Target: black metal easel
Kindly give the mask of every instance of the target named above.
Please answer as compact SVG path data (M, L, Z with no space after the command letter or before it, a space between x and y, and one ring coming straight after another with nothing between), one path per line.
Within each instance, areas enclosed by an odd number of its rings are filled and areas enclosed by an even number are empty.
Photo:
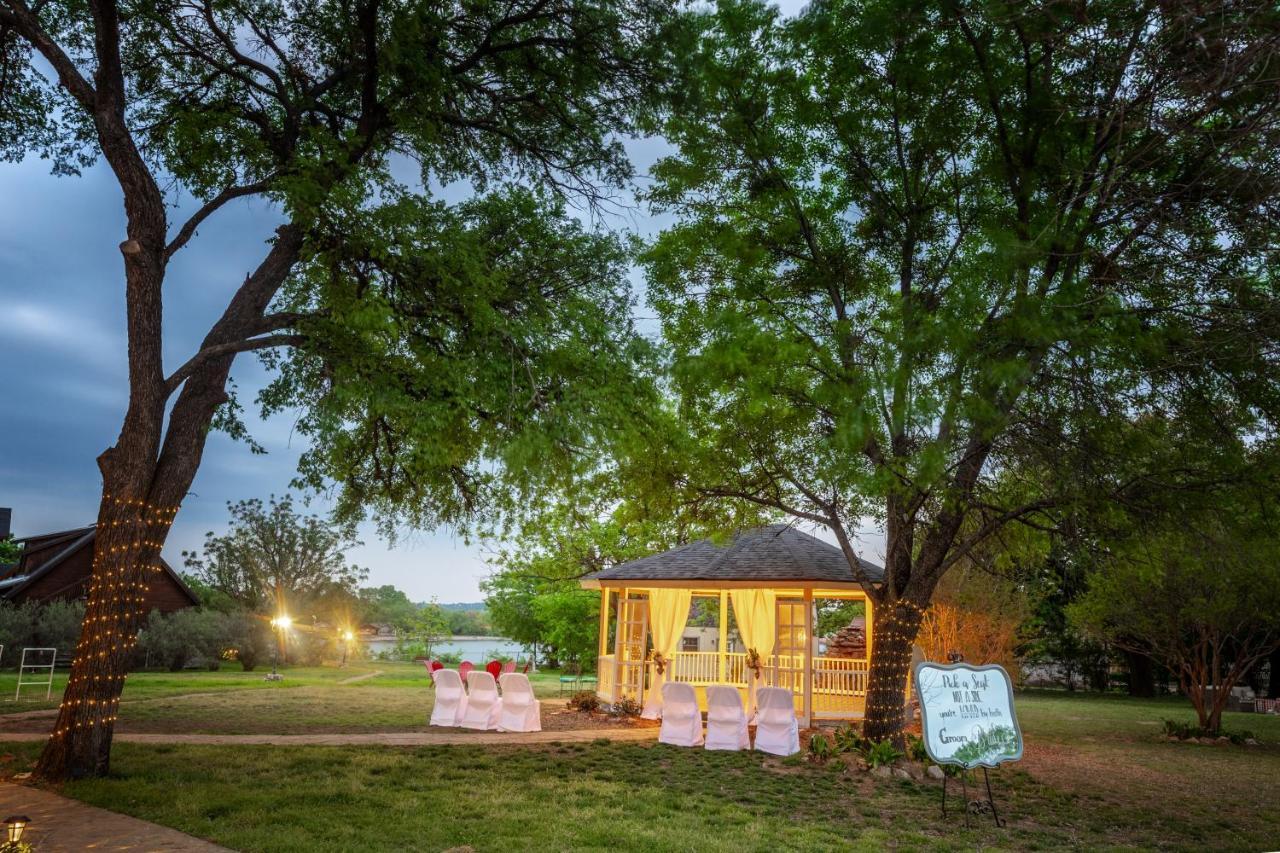
M970 826L970 815L980 815L990 813L997 827L1002 827L1006 825L1006 821L999 816L995 804L987 768L982 766L986 790L986 799L969 799L967 784L967 769L961 768L962 794L966 806L964 812L966 827ZM944 770L942 790L942 817L947 817L947 784L948 778Z

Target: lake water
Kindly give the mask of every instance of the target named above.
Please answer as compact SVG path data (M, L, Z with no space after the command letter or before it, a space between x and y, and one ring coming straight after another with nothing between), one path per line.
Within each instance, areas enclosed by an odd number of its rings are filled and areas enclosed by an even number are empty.
M526 654L523 647L510 639L498 637L453 637L433 644L432 649L433 654L458 654L465 660L470 660L474 663L481 663L488 660L491 652L496 652L506 656L523 658ZM380 651L395 649L395 640L389 639L369 641L366 645L371 655L375 655Z

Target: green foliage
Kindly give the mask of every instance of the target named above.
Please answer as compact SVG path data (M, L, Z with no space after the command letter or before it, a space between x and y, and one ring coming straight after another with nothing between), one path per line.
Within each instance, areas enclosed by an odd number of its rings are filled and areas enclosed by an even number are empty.
M808 745L808 755L811 760L817 763L824 763L830 759L836 753L831 744L825 736L821 734L814 734L810 739Z
M54 600L44 603L29 601L16 604L6 600L0 600L0 642L4 649L4 662L16 666L19 662L23 647L57 648L60 654L73 654L79 639L85 602Z
M864 602L833 599L824 599L817 602L817 617L814 628L816 636L823 637L830 636L849 625L855 618L865 616L865 607Z
M640 377L651 358L649 346L633 332L625 252L617 238L587 229L568 216L562 200L513 188L450 206L403 195L374 210L351 212L336 225L344 236L310 259L287 303L290 310L327 315L310 325L318 345L295 353L263 397L267 412L307 408L297 427L314 442L300 461L300 480L313 488L341 482L336 511L344 520L375 514L389 534L393 517L421 527L517 515L546 493L568 490L585 460L609 454L620 425L641 412L654 393Z
M913 734L909 734L906 739L906 745L905 754L907 758L913 761L923 763L932 763L922 738Z
M838 753L852 752L863 753L870 743L862 735L856 726L851 723L836 729L833 733L833 750Z
M274 637L264 618L247 611L222 612L203 608L187 608L166 614L156 609L150 613L139 634L135 655L140 665L160 666L176 672L198 662L215 671L226 657L236 657L246 671L251 671L273 652Z
M896 748L889 739L870 743L862 750L863 756L871 768L875 768L883 766L890 766L903 757L903 752Z
M1190 722L1170 719L1163 719L1162 724L1165 736L1182 740L1226 737L1232 744L1241 745L1254 738L1253 732L1246 730L1235 730L1229 731L1223 730L1211 731Z
M244 607L262 613L300 613L315 607L326 598L353 595L357 584L366 577L368 571L347 563L345 552L361 544L356 537L354 523L339 523L313 515L302 515L295 510L291 495L279 500L272 496L267 504L256 498L227 504L231 519L226 534L207 533L203 552L183 552L188 570L203 585L222 594Z
M407 631L415 618L419 608L404 592L391 585L385 585L375 588L361 588L356 595L358 601L359 621L366 623L380 623L389 624L401 631Z
M1011 526L1052 527L1083 507L1130 499L1174 469L1123 434L1133 420L1202 411L1227 437L1272 434L1280 407L1280 362L1270 356L1280 335L1273 259L1280 219L1244 211L1280 211L1280 116L1256 71L1271 51L1274 8L1211 3L1215 11L1103 2L1076 16L1057 4L922 4L908 0L830 0L788 19L764 0L731 0L691 12L687 59L654 126L677 150L654 166L649 201L675 221L643 253L650 295L671 353L671 384L688 436L662 448L678 458L671 487L692 498L733 496L853 535L869 516L887 532L889 590L926 600L949 567L979 555L1001 560ZM1197 465L1187 493L1210 489L1217 473ZM983 554L977 547L997 534L1005 538Z
M22 552L22 545L16 541L11 537L0 538L0 565L16 563L20 560Z
M1149 655L1176 674L1198 714L1201 728L1218 730L1227 694L1247 673L1280 646L1280 549L1271 520L1271 510L1238 503L1218 513L1204 512L1197 516L1179 515L1163 524L1148 520L1128 539L1114 544L1104 566L1091 576L1088 592L1068 609L1072 619L1081 629L1123 648ZM1261 505L1269 508L1274 499L1268 496Z

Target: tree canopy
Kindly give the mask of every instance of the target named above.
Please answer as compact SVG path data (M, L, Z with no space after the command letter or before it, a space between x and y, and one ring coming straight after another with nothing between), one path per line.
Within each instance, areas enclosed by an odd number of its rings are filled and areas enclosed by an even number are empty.
M759 0L730 0L692 15L684 72L656 126L678 149L655 167L651 203L676 220L645 253L651 292L672 357L672 383L691 434L682 486L694 494L750 500L832 529L857 573L855 529L869 515L887 532L884 585L865 584L883 631L914 637L924 607L943 574L991 535L1013 522L1051 526L1064 503L1105 494L1092 476L1130 449L1110 440L1118 424L1196 407L1212 412L1227 435L1275 428L1279 324L1274 269L1280 170L1275 8L1264 2L1199 6L1119 2L1059 4L819 0L791 20ZM898 709L907 671L904 650L879 643L868 702ZM1022 477L1029 456L1081 472L1059 478ZM898 730L896 720L870 720L876 737Z

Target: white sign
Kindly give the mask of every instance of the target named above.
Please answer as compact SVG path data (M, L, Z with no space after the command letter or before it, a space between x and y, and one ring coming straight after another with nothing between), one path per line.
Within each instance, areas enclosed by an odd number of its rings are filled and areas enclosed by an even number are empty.
M979 766L994 767L1002 762L1020 760L1023 750L1022 736L1014 712L1011 682L1007 672L998 665L972 666L964 663L948 664L921 662L914 666L915 684L921 707L924 745L930 758L938 764L954 764L969 768Z

